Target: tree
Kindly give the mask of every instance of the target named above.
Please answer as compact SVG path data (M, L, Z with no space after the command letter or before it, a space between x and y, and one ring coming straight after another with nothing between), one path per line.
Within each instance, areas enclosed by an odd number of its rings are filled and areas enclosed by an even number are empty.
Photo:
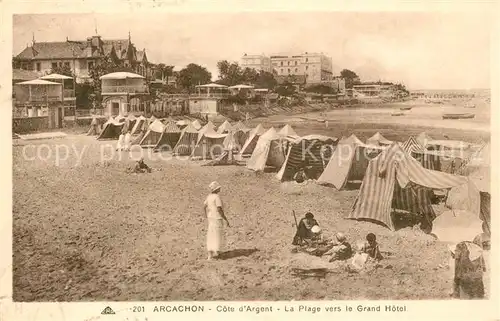
M307 92L322 94L335 94L337 91L333 88L329 86L321 84L317 84L319 85L314 85L307 88L304 90Z
M405 85L398 83L395 86L396 90L400 91L404 94L402 95L408 96L410 93L405 86Z
M280 96L284 96L288 97L293 96L294 93L295 95L296 90L295 86L291 83L287 81L286 80L283 84L275 88L276 94L277 92Z
M182 88L186 90L190 93L194 91L195 86L198 85L205 84L210 82L212 76L210 72L206 68L196 64L192 63L183 69L179 71L177 79L177 84Z
M160 78L162 81L162 82L166 80L167 84L168 82L169 77L173 76L173 72L174 66L166 65L162 63L161 63L157 65L156 64L155 73L155 77L156 79Z
M269 72L264 71L260 71L257 76L257 78L254 84L257 88L266 88L272 90L278 85L277 81L274 74Z
M66 65L61 65L54 68L54 67L51 68L50 73L51 74L58 74L63 75L74 78L74 76L73 71L72 71L70 66Z
M345 79L346 88L352 88L354 84L358 83L359 81L359 76L354 72L348 69L343 69L340 74L341 76L341 78Z
M229 86L237 85L243 82L244 79L243 76L245 72L241 68L236 62L231 63L226 60L222 60L217 63L217 67L219 72L219 79L217 82L224 85ZM248 75L248 70L247 73Z

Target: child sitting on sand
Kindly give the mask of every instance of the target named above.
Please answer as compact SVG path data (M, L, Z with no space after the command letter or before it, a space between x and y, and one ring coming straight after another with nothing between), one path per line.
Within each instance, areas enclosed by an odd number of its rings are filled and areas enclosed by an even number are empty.
M380 260L383 258L380 251L378 243L377 243L375 234L371 233L368 233L366 237L366 241L367 241L363 246L361 250L363 251L361 252L368 254L369 257L375 260Z

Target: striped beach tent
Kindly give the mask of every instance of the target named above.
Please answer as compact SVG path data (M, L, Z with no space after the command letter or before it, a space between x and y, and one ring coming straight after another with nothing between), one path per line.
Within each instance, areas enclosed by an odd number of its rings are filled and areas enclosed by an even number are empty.
M393 144L378 156L370 161L357 198L351 212L347 218L352 219L375 221L383 224L392 230L396 228L392 217L393 210L398 210L415 215L422 215L422 221L428 228L436 216L431 205L429 191L435 189L449 189L468 183L468 178L426 169L412 157L403 151L398 144Z
M306 172L308 179L316 179L323 173L324 167L324 158L323 154L326 149L332 150L339 139L321 135L308 135L299 138L291 142L285 161L276 176L281 181L287 181L292 180L295 173L305 165L307 165Z
M440 170L441 166L440 160L439 156L436 155L431 152L427 152L427 150L419 143L417 139L412 136L410 136L401 146L404 151L414 157L418 161L419 161L424 168L432 170Z
M173 121L168 122L164 125L164 129L155 147L154 146L154 151L166 150L173 151L174 148L179 140L181 133L181 131Z
M177 143L174 148L174 152L176 155L185 156L191 155L192 152L197 142L198 136L198 132L190 122L181 132L180 137Z
M379 155L383 149L377 146L368 146L361 142L355 135L352 135L348 138L340 141L328 163L320 177L318 178L317 183L321 185L330 185L339 190L343 189L350 182L363 180L366 171L368 167L369 161Z
M423 146L421 146L413 136L410 136L401 146L404 151L410 155L415 152L421 152L424 150Z

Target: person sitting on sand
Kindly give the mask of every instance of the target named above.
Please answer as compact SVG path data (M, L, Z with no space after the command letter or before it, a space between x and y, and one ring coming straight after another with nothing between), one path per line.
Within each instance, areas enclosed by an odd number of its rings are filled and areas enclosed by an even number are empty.
M134 173L151 173L151 171L152 171L150 167L144 163L144 159L142 157L137 163L135 166L134 171Z
M368 254L369 257L378 261L382 259L383 258L379 249L379 246L376 240L376 235L372 233L368 233L366 237L366 241L367 241L363 246L361 250L363 251L361 252Z
M316 236L312 230L314 226L319 226L318 222L314 219L314 215L308 211L305 216L305 217L301 219L298 225L297 230L292 243L294 245L301 245L305 242L310 241Z
M303 167L301 167L295 174L293 178L294 179L296 183L300 184L307 180L307 177L305 173L305 168Z
M337 243L326 253L324 254L331 256L330 260L329 261L331 262L341 260L345 260L349 259L352 255L352 248L350 244L348 243L344 234L340 232L336 234L336 239Z

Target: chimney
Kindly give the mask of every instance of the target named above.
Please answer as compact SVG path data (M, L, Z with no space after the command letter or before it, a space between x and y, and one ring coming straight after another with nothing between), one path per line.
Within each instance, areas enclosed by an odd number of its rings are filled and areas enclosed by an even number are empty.
M91 44L93 48L98 48L100 43L100 36L92 36L91 39Z

